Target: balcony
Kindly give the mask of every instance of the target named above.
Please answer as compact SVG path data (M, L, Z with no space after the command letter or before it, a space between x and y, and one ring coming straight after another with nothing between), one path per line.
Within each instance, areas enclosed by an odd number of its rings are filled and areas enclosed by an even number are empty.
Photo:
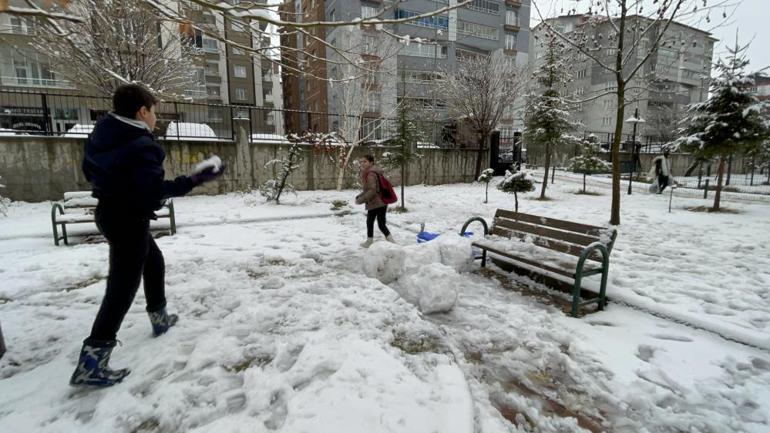
M508 31L517 32L520 30L520 26L518 22L517 22L514 24L505 23L504 28L504 29Z
M510 6L517 8L521 7L521 5L522 5L520 0L506 0L505 3Z
M45 88L68 89L73 89L76 87L69 81L63 80L36 78L13 77L9 76L2 76L0 79L0 84L4 86L24 87Z

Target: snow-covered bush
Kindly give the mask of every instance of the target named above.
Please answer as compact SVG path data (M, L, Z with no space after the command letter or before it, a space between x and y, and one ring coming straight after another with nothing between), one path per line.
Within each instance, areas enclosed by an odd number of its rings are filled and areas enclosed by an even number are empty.
M582 192L586 194L586 175L597 173L608 172L611 170L611 164L599 156L601 150L598 145L589 141L585 141L583 147L582 155L570 159L568 165L568 169L575 173L583 173L583 188Z
M307 143L315 138L316 134L304 134L300 136L296 134L291 134L287 137L291 144L287 156L280 159L274 159L265 164L266 169L276 164L278 168L277 175L274 179L267 180L264 184L259 187L259 193L269 201L274 201L279 204L281 194L285 191L296 193L292 184L288 183L288 179L292 172L299 168L298 162L302 159L302 144Z
M488 191L489 183L492 179L495 171L491 168L483 170L481 174L478 179L478 182L482 182L485 183L485 199L484 203L488 203Z
M506 171L505 177L497 186L498 189L504 192L514 194L515 204L515 212L518 212L518 193L524 193L533 191L535 188L534 179L529 171L519 171L515 173L511 173L510 171Z

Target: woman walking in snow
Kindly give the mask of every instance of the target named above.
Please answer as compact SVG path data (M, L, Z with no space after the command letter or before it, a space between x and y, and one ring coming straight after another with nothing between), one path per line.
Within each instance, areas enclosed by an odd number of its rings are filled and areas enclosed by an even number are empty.
M119 86L113 97L114 111L100 119L87 140L82 168L87 180L92 184L93 194L98 200L95 215L97 227L109 243L109 269L105 294L88 338L84 341L77 366L69 381L71 385L111 386L120 381L131 372L127 369L112 370L107 364L116 342L116 335L143 278L146 306L154 337L163 334L177 322L178 316L167 313L164 283L165 267L163 256L149 231L149 223L166 198L186 195L195 187L220 176L225 169L217 156L199 165L190 176L180 176L172 181L164 180L164 150L154 139L152 132L156 123L155 109L159 101L144 87L134 84Z
M380 178L383 174L383 170L374 165L374 156L367 154L359 160L363 188L363 192L356 197L356 204L364 204L367 211L366 228L367 226L367 240L360 245L366 249L373 243L374 229L374 223L376 218L379 229L385 236L387 241L395 243L386 224L387 205L382 200L380 194Z

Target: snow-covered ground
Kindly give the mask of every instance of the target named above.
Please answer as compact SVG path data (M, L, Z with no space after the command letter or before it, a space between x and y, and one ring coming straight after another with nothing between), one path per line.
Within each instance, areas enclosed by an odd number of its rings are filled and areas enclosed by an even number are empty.
M608 310L576 320L535 299L504 288L498 281L468 270L429 243L400 250L379 246L404 260L403 275L387 284L366 275L379 275L358 245L364 239L363 212L351 206L351 214L333 215L331 201L352 199L356 192L308 191L287 199L287 205L266 205L256 196L237 194L177 199L178 235L157 239L166 257L169 309L180 314L180 323L166 335L153 339L140 292L123 325L111 365L133 369L124 382L111 389L80 391L67 385L82 339L86 337L105 287L107 248L102 242L54 248L50 233L50 204L13 204L0 226L0 319L9 351L0 362L0 431L19 432L491 432L529 431L696 432L770 432L770 205L725 198L735 213L713 214L685 210L710 202L674 195L673 211L668 214L668 195L648 195L637 190L631 197L623 196L622 222L611 260ZM407 187L407 213L387 215L397 241L412 246L421 223L446 238L455 234L466 219L477 214L490 220L497 207L512 208L512 197L491 188L488 205L481 184ZM559 175L547 201L535 201L536 192L520 197L520 211L600 225L609 219L609 192L604 182L593 179L588 188L604 195L576 195L581 178ZM458 290L455 307L449 313L421 314L419 299L404 300L429 281Z

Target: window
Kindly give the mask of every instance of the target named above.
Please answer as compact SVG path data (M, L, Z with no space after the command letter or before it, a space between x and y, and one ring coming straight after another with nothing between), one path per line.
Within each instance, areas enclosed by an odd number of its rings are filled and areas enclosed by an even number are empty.
M244 66L234 66L234 76L238 78L246 78L247 74L246 67Z
M194 68L194 72L195 82L201 84L205 84L205 69L203 68Z
M602 126L611 126L612 124L612 118L610 117L603 117L602 120Z
M235 95L236 99L242 101L246 100L246 90L243 88L236 88L235 91Z
M467 36L471 36L483 39L496 40L498 39L498 33L496 28L466 21L458 20L457 27L457 32Z
M445 59L447 56L447 48L448 47L436 44L431 44L411 43L407 46L405 46L399 51L399 55L403 55L419 57L436 58Z
M506 9L506 17L505 24L510 26L514 26L518 27L520 24L519 25L519 20L518 11L511 9Z
M202 39L202 47L204 51L209 52L218 52L218 45L217 40L204 37Z
M489 0L474 0L472 3L466 6L468 9L495 15L499 15L500 8L500 4Z
M460 48L456 48L455 50L457 58L467 60L477 59L484 58L488 57L488 54L464 49Z
M245 27L242 23L235 21L231 21L231 26L230 24L231 30L238 32L243 32L245 31Z
M329 14L329 21L335 21L336 19L336 11L333 9L332 9Z
M407 24L424 27L448 30L448 17L444 16L431 16L418 19L417 20L408 22ZM420 13L402 9L396 9L396 18L399 19L410 18L421 14Z
M431 71L409 70L403 70L398 76L408 83L421 84L431 83L430 82L438 80L441 80L445 77L440 73Z
M370 112L377 112L379 111L380 99L380 93L378 92L371 92L367 101L367 111Z
M361 17L363 18L367 18L375 16L379 13L378 9L376 7L365 5L362 4L361 9Z
M506 33L505 36L505 49L508 50L515 50L517 46L517 35L514 33Z
M210 96L216 97L220 96L220 89L218 85L216 86L207 86L207 94Z
M580 79L582 78L586 78L587 74L587 69L583 69L579 71L578 71L576 75L576 78Z
M208 61L206 64L205 70L205 74L209 76L219 76L219 65L217 61Z
M28 30L28 25L26 20L22 18L14 16L11 16L10 19L11 33L20 34L27 34L29 29Z

